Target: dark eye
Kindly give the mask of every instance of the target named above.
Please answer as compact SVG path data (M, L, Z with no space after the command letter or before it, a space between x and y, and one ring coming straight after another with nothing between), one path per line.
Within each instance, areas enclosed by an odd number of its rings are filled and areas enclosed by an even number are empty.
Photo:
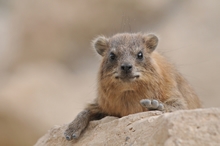
M110 53L110 56L109 56L111 60L115 60L116 56L114 53Z
M139 59L143 59L143 53L141 52L140 51L137 55L138 60Z

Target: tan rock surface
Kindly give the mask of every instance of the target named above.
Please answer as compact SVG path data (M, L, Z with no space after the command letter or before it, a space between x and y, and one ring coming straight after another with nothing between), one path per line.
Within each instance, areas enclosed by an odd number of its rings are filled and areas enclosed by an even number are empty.
M66 141L63 135L67 125L57 126L48 131L49 132L39 139L35 146L44 146L63 145L61 146L70 145L74 145L78 146L85 145L96 145L94 146L103 145L111 146L122 145L127 145L138 146L142 145L151 146L155 145L174 146L180 146L184 145L191 146L197 145L202 146L213 145L211 146L219 145L220 141L220 108L210 108L208 109L201 109L181 111L170 113L163 114L157 111L140 113L127 116L122 118L108 117L98 121L94 121L90 123L86 131L82 134L80 139L77 141Z

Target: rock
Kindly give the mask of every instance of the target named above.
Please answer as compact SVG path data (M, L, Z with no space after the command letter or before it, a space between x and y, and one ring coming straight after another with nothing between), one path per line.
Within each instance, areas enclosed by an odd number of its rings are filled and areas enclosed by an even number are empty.
M78 146L85 145L93 145L97 146L102 145L113 146L119 145L138 146L142 145L151 146L157 145L155 146L195 146L193 145L205 146L210 145L215 146L219 145L220 141L220 108L211 108L207 109L183 110L171 113L167 113L163 114L161 112L157 111L139 113L120 118L112 117L106 117L101 120L95 121L90 122L88 127L77 141L73 140L71 141L66 141L63 134L67 126L67 124L60 126L54 126L49 132L39 139L35 146L40 146L65 145L69 146L74 145Z

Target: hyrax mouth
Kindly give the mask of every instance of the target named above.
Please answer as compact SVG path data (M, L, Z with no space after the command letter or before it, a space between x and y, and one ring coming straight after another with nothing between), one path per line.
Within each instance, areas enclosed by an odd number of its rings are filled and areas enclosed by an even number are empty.
M125 82L132 81L137 79L141 76L139 75L122 75L120 76L115 76L115 79L124 81Z

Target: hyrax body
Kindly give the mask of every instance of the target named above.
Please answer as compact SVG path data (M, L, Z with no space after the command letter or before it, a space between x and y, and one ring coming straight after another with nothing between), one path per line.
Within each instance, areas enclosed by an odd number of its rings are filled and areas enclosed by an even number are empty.
M117 34L109 38L103 37L99 37L93 41L93 45L97 52L103 57L98 76L98 93L97 97L93 103L88 105L82 112L80 112L73 122L71 122L65 132L65 136L67 140L71 140L73 138L77 139L82 131L83 131L91 120L98 119L108 115L120 117L135 113L153 110L158 110L166 112L170 112L182 109L192 109L200 107L200 102L196 94L181 74L177 71L173 65L168 62L165 58L155 51L154 51L158 43L158 38L153 34L145 34L137 33L133 34L129 33L124 33L120 34Z

